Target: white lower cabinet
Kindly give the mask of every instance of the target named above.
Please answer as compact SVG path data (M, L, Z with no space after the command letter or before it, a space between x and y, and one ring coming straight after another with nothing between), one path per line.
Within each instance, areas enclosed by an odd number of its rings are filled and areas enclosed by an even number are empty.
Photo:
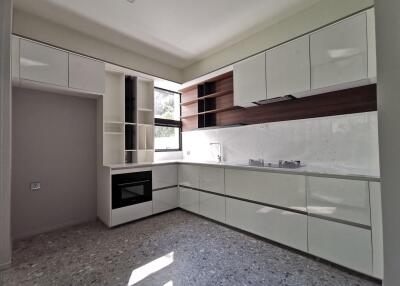
M364 181L321 177L307 177L308 183L308 189L307 204L308 212L314 214L333 218L356 223L370 226L370 197L369 193L368 182Z
M179 195L177 186L172 188L169 188L155 191L154 190L152 194L153 196L153 214L159 213L165 211L173 209L178 207L179 203Z
M200 202L199 205L199 213L204 216L225 223L225 197L207 193L203 192L200 192L199 197Z
M314 255L338 264L355 270L368 275L372 275L372 256L371 231L367 229L352 226L335 222L312 217L308 217L308 240L309 252Z
M261 236L283 244L307 252L307 216L302 214L290 212L285 210L277 209L265 206L229 198L226 198L226 223L238 228Z
M178 176L177 172L178 168L176 164L173 164L169 165L165 165L153 166L152 169L152 178L153 190L155 189L167 187L175 186L179 183L178 182L177 180Z
M380 182L370 182L370 187L371 209L371 221L372 233L373 255L373 276L380 279L383 279L383 240L382 217L381 190Z
M146 202L129 206L123 207L117 209L113 209L111 213L111 226L114 226L132 221L138 219L146 217L151 215L152 213L152 202L150 201L151 202Z
M212 192L224 194L225 193L224 186L224 168L216 167L212 167L206 166L208 167L201 167L200 171L199 182L199 188L203 190L206 190Z
M225 178L226 194L235 197L241 198L273 205L285 207L297 210L306 211L306 197L305 176L299 175L283 174L254 171L250 171L235 169L225 169Z
M184 186L196 188L199 188L199 177L200 167L195 165L187 164L180 164L179 167L178 174L178 178L179 184Z
M199 199L200 201L199 195L199 191L182 187L179 187L179 194L180 204L179 204L182 209L190 211L195 213L199 213Z

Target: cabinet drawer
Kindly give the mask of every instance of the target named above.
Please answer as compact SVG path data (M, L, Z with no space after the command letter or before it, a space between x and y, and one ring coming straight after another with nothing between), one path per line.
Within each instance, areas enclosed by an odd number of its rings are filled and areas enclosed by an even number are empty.
M200 214L204 216L221 222L225 222L225 197L220 196L202 192L200 192L200 203L199 208Z
M179 196L178 189L179 188L175 187L174 188L162 189L163 190L154 191L152 195L153 195L153 214L165 211L172 209L177 208L179 204L178 202L179 200Z
M368 182L363 181L318 177L308 177L308 213L315 214L366 225L370 226L370 206Z
M303 251L307 251L307 216L300 214L291 212L242 201L229 198L226 198L226 223L233 226L289 246Z
M180 190L179 197L180 202L179 204L181 208L195 213L199 213L199 191L194 190L182 187L179 187L179 192Z
M226 194L232 196L269 204L290 208L303 211L306 211L306 201L305 180L305 176L297 175L272 173L264 172L239 170L235 169L225 169L225 185Z
M311 71L311 89L317 89L361 80L368 78L367 51L367 37L366 14L364 13L347 19L311 34L310 39Z
M199 184L199 188L205 190L212 192L224 194L225 193L224 188L224 168L214 167L201 167L200 171Z
M69 87L71 88L102 94L105 92L105 66L104 62L97 61L92 59L73 54L69 54Z
M179 184L184 186L196 188L199 188L199 177L200 167L195 165L191 165L187 164L189 165L179 165Z
M20 75L21 79L25 79L43 83L51 84L63 87L68 87L68 53L60 50L36 43L24 39L20 39Z
M309 217L308 220L309 253L341 265L366 274L371 275L372 271L372 258L371 235L371 231L366 229L351 226L335 222Z
M176 186L177 184L177 180L178 176L177 172L177 165L161 165L159 166L154 166L152 169L152 175L153 189L157 189L167 187Z

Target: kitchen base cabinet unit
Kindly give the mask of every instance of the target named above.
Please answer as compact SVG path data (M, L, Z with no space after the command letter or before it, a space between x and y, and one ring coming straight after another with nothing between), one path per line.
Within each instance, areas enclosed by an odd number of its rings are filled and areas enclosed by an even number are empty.
M322 258L368 275L372 275L372 255L371 234L371 230L357 227L332 221L329 221L312 217L308 217L308 241L309 253Z
M226 198L226 223L230 225L266 238L291 247L307 252L307 215L291 212L286 210L278 209L256 204L230 198Z
M199 195L199 191L187 188L181 187L179 187L179 191L180 191L179 195L180 203L180 208L195 213L199 214L199 202L200 198Z
M112 210L111 221L111 226L114 226L129 222L135 220L146 217L152 215L152 202L150 201L139 204L128 206Z
M236 197L263 203L273 205L289 208L302 211L306 211L306 199L305 176L297 175L272 173L264 172L240 170L236 169L226 169L225 174L226 194L230 196Z
M200 167L195 165L183 164L184 165L179 165L179 173L178 177L179 185L186 186L186 187L199 188L199 181Z
M307 177L308 183L307 205L308 211L311 214L342 220L349 222L370 226L370 199L368 183L367 181L352 180L332 178L316 177Z
M217 221L225 223L225 197L208 193L202 192L200 192L199 197L200 202L199 205L199 214L201 215Z
M153 214L154 214L158 213L177 208L179 205L179 194L178 189L177 187L173 187L171 188L161 189L154 191L153 192Z
M200 169L199 184L199 188L211 192L223 194L225 193L224 186L224 168L215 167L211 167L207 166L207 167L202 166Z
M157 189L170 187L177 186L178 184L178 168L177 164L170 164L172 165L167 165L153 166L152 169L152 178L153 190L157 190Z

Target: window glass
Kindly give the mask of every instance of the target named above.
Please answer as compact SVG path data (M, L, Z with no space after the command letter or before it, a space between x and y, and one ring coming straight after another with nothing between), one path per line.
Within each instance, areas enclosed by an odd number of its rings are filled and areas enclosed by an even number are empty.
M159 89L155 88L155 118L175 120L180 121L180 94L173 92Z
M176 127L155 126L155 149L158 150L175 150L180 149L180 128Z

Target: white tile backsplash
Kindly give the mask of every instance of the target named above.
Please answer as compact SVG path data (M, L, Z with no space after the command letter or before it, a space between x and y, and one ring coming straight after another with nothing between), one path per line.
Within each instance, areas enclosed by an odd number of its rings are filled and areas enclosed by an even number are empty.
M353 169L359 172L379 175L378 131L377 112L369 112L353 114L316 118L278 122L244 126L184 132L182 136L183 144L183 159L199 161L215 161L216 157L210 142L218 142L222 144L223 148L224 161L231 162L247 162L249 158L257 159L262 158L267 161L288 160L300 160L310 165L332 168L339 168Z

